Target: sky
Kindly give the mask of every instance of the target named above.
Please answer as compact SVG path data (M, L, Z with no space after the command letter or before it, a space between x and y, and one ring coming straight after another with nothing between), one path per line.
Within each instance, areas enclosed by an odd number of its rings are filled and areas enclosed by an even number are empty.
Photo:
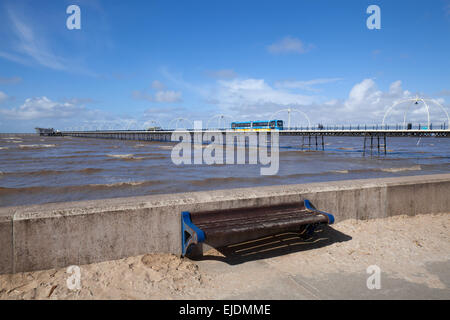
M411 0L372 1L358 0L335 1L197 0L175 1L101 0L0 0L0 132L32 132L36 126L67 130L117 129L141 129L153 126L170 127L192 127L192 121L201 120L204 127L224 126L233 121L280 119L287 120L287 109L291 109L291 125L316 125L381 124L386 111L396 104L385 120L388 124L403 123L404 111L408 110L408 121L426 123L426 105L400 101L418 96L428 99L431 121L439 125L448 121L444 109L450 112L450 0L415 1ZM71 14L65 11L71 4L80 7L81 29L68 29L66 23ZM371 4L380 7L380 29L368 29L366 21L372 14L365 11Z

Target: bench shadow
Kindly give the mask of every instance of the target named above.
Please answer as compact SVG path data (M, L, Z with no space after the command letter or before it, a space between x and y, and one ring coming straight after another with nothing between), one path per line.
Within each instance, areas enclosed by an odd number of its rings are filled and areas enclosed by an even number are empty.
M230 265L236 265L251 261L271 258L292 253L308 250L312 250L330 245L334 243L349 241L352 237L338 231L327 225L324 225L317 228L312 236L306 236L296 232L286 232L274 235L217 248L214 248L222 255L213 255L206 253L202 256L196 256L188 258L195 261L201 261L212 260L224 262Z

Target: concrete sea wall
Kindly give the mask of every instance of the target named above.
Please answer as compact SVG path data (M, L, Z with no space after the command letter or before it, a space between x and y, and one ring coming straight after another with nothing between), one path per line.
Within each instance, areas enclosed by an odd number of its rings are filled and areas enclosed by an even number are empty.
M334 214L337 222L347 219L366 219L381 218L403 214L411 215L450 212L450 174L441 174L392 178L357 180L235 189L161 195L156 195L28 206L0 208L0 273L13 273L92 263L148 253L181 253L181 237L180 212L185 211L222 209L297 202L308 198L318 209Z

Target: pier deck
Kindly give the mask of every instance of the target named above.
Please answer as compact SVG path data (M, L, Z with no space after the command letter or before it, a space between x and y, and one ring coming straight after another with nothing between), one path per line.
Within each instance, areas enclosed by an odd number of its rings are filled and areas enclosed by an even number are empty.
M377 136L398 137L396 136L413 137L425 137L429 136L442 137L450 137L450 129L422 130L386 130L382 129L366 130L350 129L338 130L311 130L289 129L287 130L267 131L270 132L276 132L281 136L312 136L316 135L323 136ZM94 131L64 131L60 133L64 136L86 137L105 138L115 138L119 139L123 138L133 140L154 140L152 139L145 139L145 137L158 137L162 135L170 135L176 130L163 130L156 131L138 130L96 130ZM186 129L188 130L177 130L175 131L182 133L195 133L199 132L206 133L220 133L225 134L229 133L240 134L247 134L250 132L258 133L262 131L246 131L218 129L212 130L205 130L197 131Z

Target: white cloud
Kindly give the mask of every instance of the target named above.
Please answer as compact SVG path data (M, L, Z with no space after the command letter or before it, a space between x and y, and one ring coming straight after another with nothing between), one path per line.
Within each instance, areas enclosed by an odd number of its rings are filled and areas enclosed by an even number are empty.
M9 38L2 39L2 51L0 51L0 57L13 62L27 66L38 65L55 70L61 71L65 71L92 76L97 76L95 73L89 70L81 64L78 56L64 57L54 53L52 49L51 42L52 38L46 34L52 31L42 31L46 29L39 20L33 20L33 13L26 14L21 10L12 5L5 5L6 11L8 31Z
M403 89L401 81L394 81L389 85L387 90L380 90L373 79L364 79L351 87L346 98L342 99L317 94L317 90L314 86L337 82L342 78L322 78L305 81L292 81L276 82L273 86L263 79L246 78L248 79L218 80L212 85L195 85L186 81L180 76L175 76L163 69L163 75L170 81L200 96L204 102L210 105L214 105L211 112L214 114L219 112L232 117L236 120L243 119L263 119L269 117L279 110L289 108L293 108L306 113L314 124L320 123L327 124L381 124L385 112L397 101L413 97L410 91ZM387 119L388 123L402 123L405 110L407 106L401 105L394 109ZM423 122L426 117L425 107L413 105L411 109L410 121ZM439 108L434 107L431 113L431 120L437 122L445 120L445 115ZM190 110L181 115L191 119L195 119L195 110ZM302 125L306 125L304 116L297 112L294 116ZM313 93L308 95L294 92L299 89L308 89ZM287 112L276 115L282 120L286 120Z
M385 91L380 90L373 79L365 79L354 85L350 91L347 99L337 102L334 100L332 104L325 104L325 106L317 106L315 116L325 123L340 123L381 124L384 115L387 110L396 103L413 97L411 92L402 88L402 82L398 80L390 84L389 89ZM416 105L407 102L396 105L386 119L386 123L403 123L403 117L408 107L410 108L407 121L420 122L426 121L426 110L423 104ZM444 119L439 109L435 106L431 111L432 120L439 122ZM328 116L326 116L325 110L328 110ZM330 111L329 105L333 107Z
M8 98L8 97L4 92L0 91L0 103L1 103L5 102Z
M403 91L402 86L402 82L399 80L392 83L391 84L389 88L389 93L394 96L401 95Z
M167 90L163 91L157 91L154 95L150 94L147 93L143 91L136 90L132 92L132 97L137 100L144 100L152 102L167 103L171 103L178 102L182 101L182 93L178 91Z
M207 97L210 93L210 89L206 87L197 85L194 85L187 81L183 79L183 78L182 74L174 74L167 69L167 68L164 67L160 69L161 74L169 81L177 86L185 89L190 91L203 97Z
M1 77L0 75L0 84L16 84L21 82L22 80L22 78L16 76L14 77Z
M237 79L230 81L218 81L218 87L213 93L210 100L215 101L221 110L225 112L231 112L239 114L255 114L255 112L262 116L263 115L267 116L281 108L289 106L294 106L311 104L317 100L315 96L310 96L293 93L280 89L276 89L266 83L264 79Z
M66 70L66 65L62 58L55 56L46 45L44 39L37 37L30 26L25 23L26 20L17 16L14 11L9 8L7 9L13 31L18 38L15 46L17 51L30 57L40 64L46 67L58 70ZM6 53L2 55L5 58L14 57L10 59L18 62L23 59L19 57L16 58L11 54Z
M30 60L24 57L18 56L15 54L7 53L9 52L0 51L0 57L13 62L28 66L31 65Z
M151 85L151 89L153 89L155 93L153 94L148 93L148 90L134 90L132 93L132 98L139 100L144 100L152 102L165 103L173 103L182 101L182 92L173 90L166 90L167 86L162 82L158 80L154 80Z
M289 53L302 54L307 52L314 47L310 43L309 45L305 45L300 39L288 36L281 40L272 44L266 48L268 51L273 54L285 54Z
M158 80L154 80L151 85L152 88L158 90L162 90L166 89L166 88L165 84L164 84Z
M445 89L441 90L441 91L437 93L437 95L442 96L450 96L450 90L446 89Z
M361 82L356 84L351 90L348 98L346 102L345 101L345 106L350 109L353 109L357 107L364 101L371 101L372 104L378 97L381 93L381 91L377 91L375 83L372 79L365 79Z
M4 116L5 118L17 120L51 119L60 119L74 117L80 118L91 114L92 112L86 110L83 106L68 102L56 102L51 100L44 96L44 97L27 98L24 103L18 107L9 109L5 108L0 109L0 115Z
M181 93L182 92L166 90L168 91L160 91L156 92L155 97L155 101L158 102L164 102L168 103L177 102L181 101Z
M300 89L315 92L319 92L320 90L316 88L314 88L314 86L323 84L334 83L343 80L342 78L318 78L320 79L316 79L305 81L293 81L287 80L283 81L279 81L275 83L275 87L279 88L294 89Z
M313 124L381 124L384 114L395 102L413 97L410 91L403 89L401 81L392 82L386 91L380 90L373 79L365 79L353 86L349 91L347 98L343 99L329 98L317 95L301 95L285 89L290 88L296 89L306 84L327 83L319 79L301 82L301 86L294 83L288 85L275 87L271 86L263 79L237 79L230 81L218 81L216 89L211 93L210 101L214 101L223 113L232 116L236 119L263 119L269 117L279 110L289 108L300 110L308 115ZM411 103L408 115L408 121L425 123L427 116L424 104L415 105ZM394 108L387 118L387 123L402 123L404 114L408 106L407 102ZM446 120L445 114L436 106L430 107L431 121L438 123ZM305 118L300 112L292 113L292 125L307 125ZM280 119L287 121L287 112L276 115Z

